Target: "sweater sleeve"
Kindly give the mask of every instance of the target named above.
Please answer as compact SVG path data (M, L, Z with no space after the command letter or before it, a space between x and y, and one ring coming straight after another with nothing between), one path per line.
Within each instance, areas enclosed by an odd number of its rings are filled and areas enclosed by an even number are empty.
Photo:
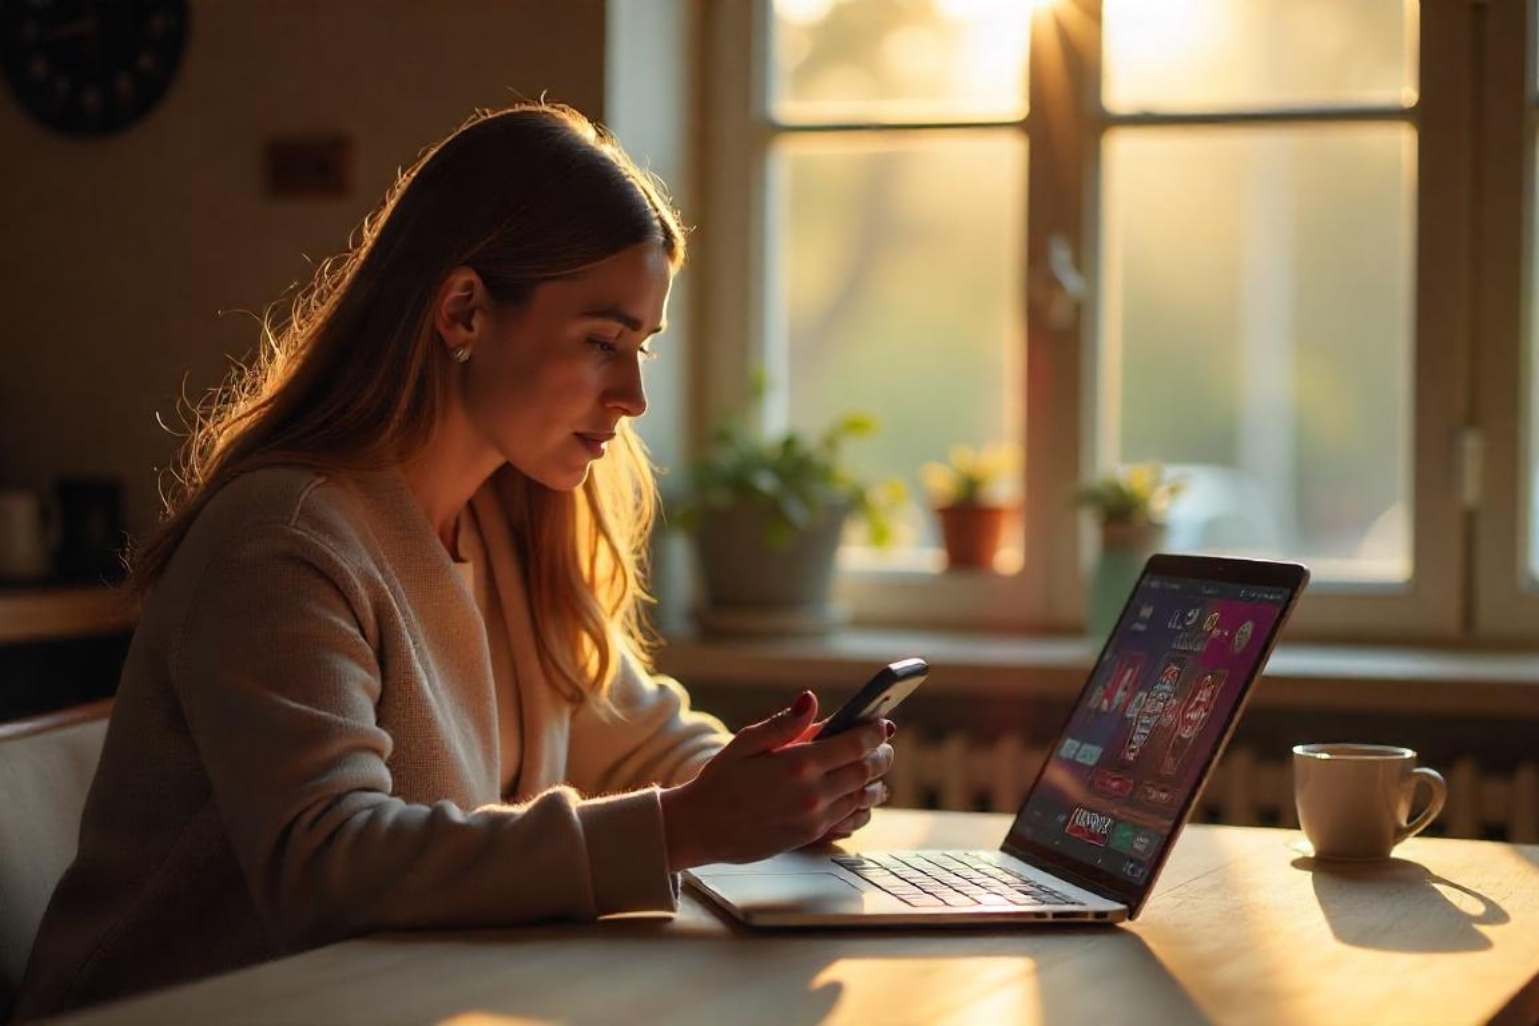
M610 913L673 910L676 900L667 869L659 800L655 789L584 802L571 788L553 788L520 805L463 809L447 800L415 805L395 796L388 762L394 741L375 719L383 679L371 635L376 629L359 579L326 544L294 527L250 536L215 559L203 574L172 653L172 676L233 848L259 912L282 947L304 947L378 929L500 925L554 918L586 919Z
M627 653L610 690L610 709L597 708L593 702L584 703L573 716L569 760L570 781L586 793L604 793L656 784L667 786L688 782L732 737L718 719L691 709L687 692L672 678L647 674Z

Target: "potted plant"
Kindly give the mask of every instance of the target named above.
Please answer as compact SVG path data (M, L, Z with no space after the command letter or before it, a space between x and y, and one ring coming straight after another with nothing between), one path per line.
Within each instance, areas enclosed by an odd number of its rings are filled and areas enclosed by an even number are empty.
M1164 545L1165 521L1170 504L1185 486L1181 480L1167 478L1163 465L1156 461L1126 465L1083 485L1075 493L1075 502L1092 513L1098 525L1100 542L1088 597L1087 628L1091 637L1103 637L1111 630L1146 560Z
M879 426L872 417L851 413L811 440L794 431L767 438L737 422L725 424L716 431L709 452L690 466L687 497L677 510L676 523L694 533L706 601L697 614L703 628L714 633L821 633L846 619L829 601L836 556L847 519L852 516L863 522L873 545L887 545L891 535L890 510L903 500L901 483L891 480L872 485L861 481L844 465L843 448L848 441L874 434Z
M1021 458L1019 447L1012 445L987 446L977 449L964 445L951 447L947 463L930 462L921 466L921 477L939 521L949 569L991 569L998 551L1006 517L1014 506L1004 498L1019 477Z

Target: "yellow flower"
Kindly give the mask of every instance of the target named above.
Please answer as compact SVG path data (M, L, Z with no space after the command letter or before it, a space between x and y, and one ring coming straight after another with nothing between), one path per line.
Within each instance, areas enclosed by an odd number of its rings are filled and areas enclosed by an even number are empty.
M1104 523L1132 524L1157 523L1163 520L1170 503L1184 487L1184 482L1178 479L1166 479L1163 464L1152 461L1127 465L1088 484L1081 486L1074 495L1077 503L1094 511Z
M950 447L948 463L928 462L920 467L920 478L936 507L953 505L986 504L991 490L1000 491L1020 477L1021 453L1018 446L1011 444L987 446L977 449L961 443Z

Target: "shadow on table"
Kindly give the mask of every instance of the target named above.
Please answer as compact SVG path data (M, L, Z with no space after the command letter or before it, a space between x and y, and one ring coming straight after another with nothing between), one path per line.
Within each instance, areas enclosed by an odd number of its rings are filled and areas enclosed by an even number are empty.
M497 931L457 934L443 939L453 950L426 960L438 966L433 985L442 997L446 984L453 987L459 1011L445 1015L441 999L431 1020L442 1026L505 1026L535 1020L583 1026L621 1022L812 1024L830 1021L900 1023L937 1021L1020 1022L1127 1021L1130 1009L1145 1009L1158 1021L1201 1023L1210 1020L1136 933L1115 927L950 928L935 930L753 931L732 923L694 930L638 921L541 932ZM440 970L450 964L452 982ZM558 974L551 959L564 962Z
M1475 890L1435 874L1420 864L1399 857L1369 862L1352 862L1305 857L1293 861L1294 868L1311 873L1316 898L1335 936L1344 943L1363 948L1407 952L1452 952L1488 950L1493 943L1478 927L1503 925L1511 919L1501 905ZM1450 890L1471 899L1479 905L1478 911L1466 908L1449 895Z

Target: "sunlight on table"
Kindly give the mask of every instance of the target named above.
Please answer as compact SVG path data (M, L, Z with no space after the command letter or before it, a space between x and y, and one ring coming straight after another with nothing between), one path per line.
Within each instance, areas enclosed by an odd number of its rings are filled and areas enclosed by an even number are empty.
M927 958L843 958L832 963L812 980L811 990L834 985L843 991L827 1022L834 1023L869 1023L900 1020L914 1022L1037 1022L1042 1018L1035 961L1019 957L975 957L951 960Z

